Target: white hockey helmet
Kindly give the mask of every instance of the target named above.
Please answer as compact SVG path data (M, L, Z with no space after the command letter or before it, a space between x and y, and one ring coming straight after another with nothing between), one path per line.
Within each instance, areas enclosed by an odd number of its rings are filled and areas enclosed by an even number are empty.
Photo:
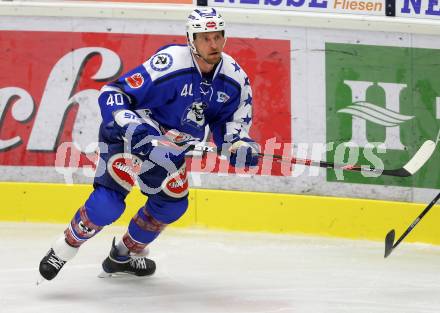
M223 17L213 8L199 8L192 11L187 20L186 27L187 37L189 46L196 55L197 53L194 43L194 34L199 33L207 32L222 31L225 37L225 23Z

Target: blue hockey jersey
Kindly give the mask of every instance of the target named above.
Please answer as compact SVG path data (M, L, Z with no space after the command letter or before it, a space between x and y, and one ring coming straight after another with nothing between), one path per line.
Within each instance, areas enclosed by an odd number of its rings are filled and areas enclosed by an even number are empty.
M215 144L220 147L224 142L230 142L242 138L249 138L249 131L252 119L252 92L249 79L245 72L233 58L226 53L222 53L222 60L217 66L214 73L209 77L202 74L188 46L172 45L163 48L141 65L122 76L116 81L102 87L99 99L103 123L107 124L113 120L113 112L123 109L133 110L150 123L169 129L175 129L188 134L201 141L204 139L206 126L211 130Z

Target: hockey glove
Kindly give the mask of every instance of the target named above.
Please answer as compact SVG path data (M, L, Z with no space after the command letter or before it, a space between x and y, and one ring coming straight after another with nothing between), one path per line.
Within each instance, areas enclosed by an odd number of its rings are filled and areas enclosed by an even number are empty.
M139 118L135 112L128 110L121 110L116 113L114 117L115 122L114 127L119 135L127 144L131 153L136 154L143 155L147 155L152 149L152 140L161 136L160 132L154 127L149 124L142 122Z
M260 148L258 144L254 141L248 138L241 138L241 139L233 143L229 148L230 155L229 160L230 164L235 167L239 168L257 166L259 160L258 153L260 152Z

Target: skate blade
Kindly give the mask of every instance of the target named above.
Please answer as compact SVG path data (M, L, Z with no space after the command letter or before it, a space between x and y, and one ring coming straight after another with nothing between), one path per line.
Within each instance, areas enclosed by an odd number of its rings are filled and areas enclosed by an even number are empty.
M112 277L113 274L112 273L108 273L104 271L102 271L98 276L98 278L108 278Z
M120 272L114 273L108 273L104 271L103 271L97 276L100 278L104 278L121 277L128 276L128 274Z
M143 277L141 276L137 276L133 274L129 273L122 272L108 273L104 271L102 271L98 276L98 278L117 278L130 277L136 278L138 279Z
M41 276L37 279L36 284L36 286L38 286L42 284L47 280Z

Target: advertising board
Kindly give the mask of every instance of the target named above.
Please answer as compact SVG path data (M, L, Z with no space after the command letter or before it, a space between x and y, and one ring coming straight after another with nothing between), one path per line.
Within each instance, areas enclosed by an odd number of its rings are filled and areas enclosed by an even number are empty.
M208 0L208 6L215 6L245 8L291 11L302 11L322 13L342 13L368 15L385 16L385 0L231 0Z
M13 31L0 31L0 45L3 55L0 64L0 166L60 166L79 167L92 165L96 157L94 153L101 119L97 99L100 88L120 75L142 63L163 45L186 43L183 36L143 34L128 34L75 32ZM248 75L254 90L253 105L254 120L251 135L264 146L267 141L280 143L280 148L271 152L282 153L283 148L281 143L291 143L290 84L290 43L286 40L257 39L247 38L228 38L226 51L233 55ZM64 143L71 143L66 154L78 155L76 157L60 159L61 148L66 150ZM275 168L273 174L280 175L280 170ZM210 167L208 171L217 171L218 167ZM271 175L272 167L264 173Z

